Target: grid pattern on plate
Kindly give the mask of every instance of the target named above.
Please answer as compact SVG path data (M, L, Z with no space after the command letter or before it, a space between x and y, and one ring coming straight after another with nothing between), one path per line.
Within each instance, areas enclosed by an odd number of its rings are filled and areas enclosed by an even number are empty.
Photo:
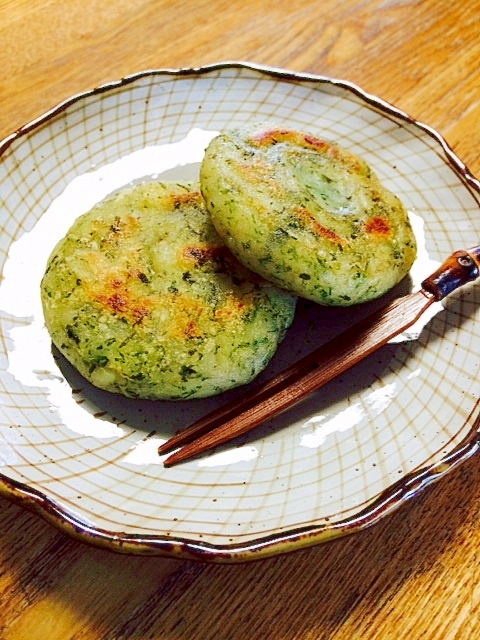
M150 76L76 101L40 127L17 139L4 153L0 167L4 205L0 248L4 279L0 288L2 345L0 386L4 400L0 430L0 462L4 475L39 489L85 522L114 532L125 531L151 536L171 535L218 544L247 541L308 525L336 522L352 517L402 477L451 453L471 430L475 415L470 415L477 401L479 353L474 331L479 299L475 286L453 297L414 343L391 345L289 414L264 426L258 439L247 439L232 463L225 454L165 471L154 452L159 441L189 417L189 408L149 407L120 403L88 389L74 395L52 358L34 291L21 312L16 310L10 265L17 268L22 259L14 251L37 226L50 205L76 177L146 147L180 142L194 128L213 131L253 120L274 120L336 139L364 157L393 191L424 220L427 251L438 260L456 248L471 245L479 214L478 196L466 187L440 151L438 143L416 126L386 115L351 92L331 84L282 80L245 69L231 68L193 76ZM25 372L12 374L12 355L36 342L39 352L25 352ZM318 338L312 328L311 344Z

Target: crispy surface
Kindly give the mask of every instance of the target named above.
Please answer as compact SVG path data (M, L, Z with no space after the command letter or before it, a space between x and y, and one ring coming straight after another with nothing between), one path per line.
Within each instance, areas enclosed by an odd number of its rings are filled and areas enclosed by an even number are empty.
M406 210L398 198L384 187L370 168L363 160L333 143L296 131L259 125L254 127L225 132L215 138L207 149L200 173L201 188L215 227L231 250L244 264L277 285L321 304L346 306L378 298L400 281L408 273L416 254L416 243Z
M158 399L177 399L210 396L250 381L267 365L293 318L296 297L279 290L240 264L225 246L212 225L197 187L186 184L145 183L117 194L78 219L52 253L40 288L46 324L55 345L74 366L95 386L131 397Z

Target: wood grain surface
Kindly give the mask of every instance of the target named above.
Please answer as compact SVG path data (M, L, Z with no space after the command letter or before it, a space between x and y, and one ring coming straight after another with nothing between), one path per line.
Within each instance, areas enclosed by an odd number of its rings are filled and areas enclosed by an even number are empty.
M480 638L480 461L476 455L399 510L362 533L318 547L246 565L220 566L161 559L120 556L72 541L34 515L5 500L0 501L0 639L5 640L221 640L225 639L326 640L458 640ZM0 0L0 139L73 94L144 69L188 67L226 60L243 60L348 79L437 129L476 176L480 176L480 0L254 0L103 0Z

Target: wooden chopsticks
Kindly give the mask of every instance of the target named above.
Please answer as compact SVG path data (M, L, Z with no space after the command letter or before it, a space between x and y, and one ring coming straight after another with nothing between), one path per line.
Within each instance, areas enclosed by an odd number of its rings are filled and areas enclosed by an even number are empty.
M455 252L430 276L423 281L421 290L395 300L345 331L333 340L314 351L240 400L223 406L195 423L160 446L158 452L162 455L181 447L164 461L164 466L169 467L199 455L250 431L272 417L285 411L359 362L416 322L432 303L441 300L459 287L478 278L480 274L480 245L470 249Z
M171 438L159 447L159 454L163 455L181 447L165 460L164 465L169 467L187 460L227 442L255 428L270 418L283 412L299 402L306 396L320 388L377 349L416 321L434 299L420 291L392 303L384 310L374 313L341 334L332 341L320 347L247 395L214 411ZM398 323L393 335L391 327L393 317ZM401 303L401 319L395 311Z

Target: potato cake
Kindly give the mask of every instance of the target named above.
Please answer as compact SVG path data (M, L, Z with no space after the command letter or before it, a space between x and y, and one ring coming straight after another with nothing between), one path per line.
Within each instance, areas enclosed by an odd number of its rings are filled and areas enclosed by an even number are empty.
M245 265L277 285L320 304L346 306L378 298L400 281L408 272L416 256L416 242L405 208L397 197L384 187L366 162L334 143L297 131L265 125L257 125L224 132L212 140L208 147L201 167L200 178L201 189L215 227L230 249Z
M297 297L279 289L244 267L230 252L213 227L197 184L148 182L118 192L77 219L51 255L41 284L41 293L46 326L56 347L94 386L129 397L152 399L179 399L207 397L249 382L268 364L293 319Z

